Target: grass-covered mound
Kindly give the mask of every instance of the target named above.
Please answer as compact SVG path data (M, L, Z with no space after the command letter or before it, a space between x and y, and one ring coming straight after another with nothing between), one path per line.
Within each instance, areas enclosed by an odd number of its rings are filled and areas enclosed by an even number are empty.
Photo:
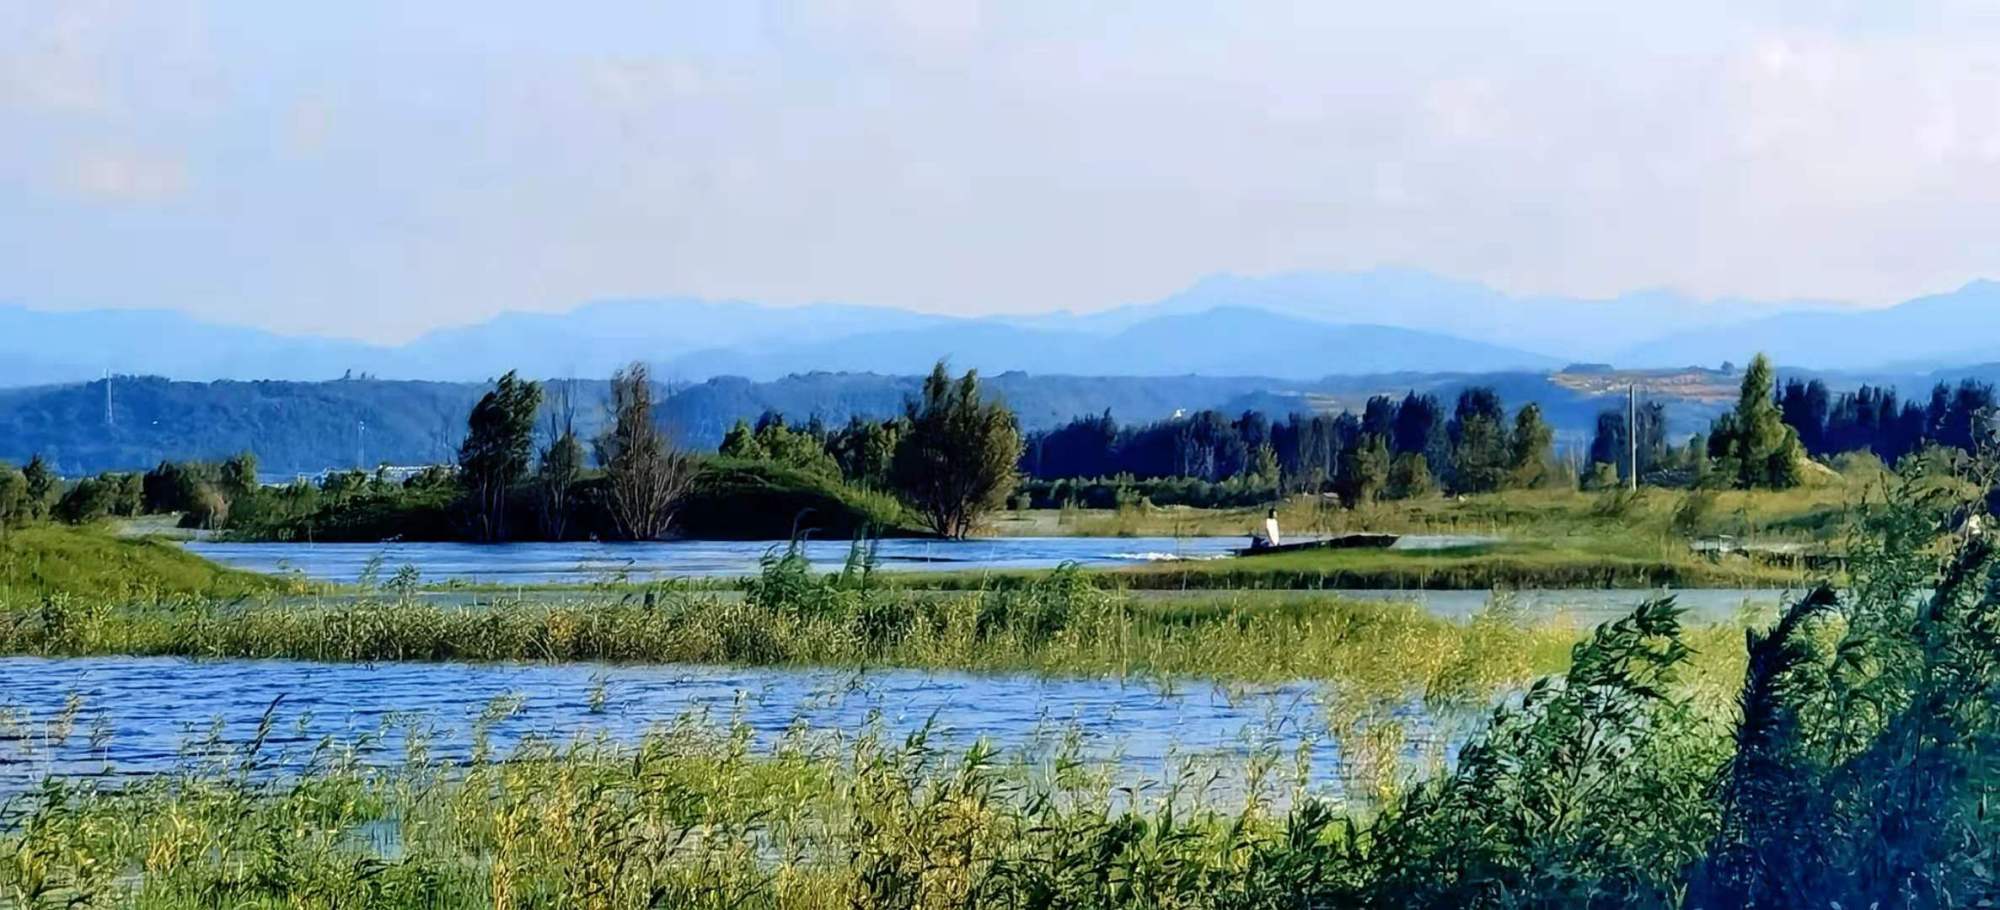
M831 477L765 461L705 457L695 464L691 487L677 508L671 534L701 539L789 539L795 531L826 537L849 537L865 529L882 536L906 533L910 523L902 505L891 495L855 486ZM476 525L457 482L448 475L401 484L368 481L334 495L312 492L293 497L280 507L263 507L246 519L232 521L227 535L241 539L295 542L456 541L473 539ZM607 480L600 472L580 479L572 490L563 536L567 540L621 538ZM511 540L544 540L540 491L526 482L509 492L506 523Z
M6 531L0 538L0 603L24 603L59 594L88 599L147 602L188 597L229 598L279 590L284 584L276 579L223 567L190 553L174 542L150 538L121 538L102 528L44 525Z
M864 530L883 535L904 534L910 523L904 508L893 496L770 462L718 458L705 461L695 479L694 489L677 514L676 531L684 536L707 539L789 539L797 532L823 537L849 537Z

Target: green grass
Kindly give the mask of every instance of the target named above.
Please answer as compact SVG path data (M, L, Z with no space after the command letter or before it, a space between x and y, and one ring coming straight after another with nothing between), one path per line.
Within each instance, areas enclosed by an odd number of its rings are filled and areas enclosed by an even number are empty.
M1342 589L1447 590L1543 589L1776 588L1797 587L1818 575L1817 569L1793 557L1695 554L1683 543L1577 538L1560 541L1523 540L1431 550L1343 549L1305 550L1214 559L1157 563L1141 567L1088 570L1089 576L1105 586L1137 590L1333 590ZM1031 583L1043 573L1031 571L966 571L895 575L891 583L915 589L959 590L1013 587Z
M1426 551L1374 550L1311 550L1152 566L1116 572L1114 582L1134 588L1269 589L1419 589L1472 590L1502 588L1655 589L1663 587L1795 587L1808 577L1801 568L1756 561L1742 556L1711 558L1691 554L1684 545L1663 544L1651 550L1628 541L1578 541L1572 542L1513 541Z
M27 907L244 908L675 907L1182 907L1186 908L1564 906L1563 894L1611 895L1618 906L1667 906L1719 830L1709 785L1730 756L1726 724L1683 713L1672 674L1613 675L1592 687L1530 689L1527 705L1501 708L1453 769L1438 750L1413 748L1400 704L1448 702L1401 669L1432 646L1432 626L1386 610L1353 621L1377 647L1343 654L1340 661L1384 668L1332 689L1328 719L1343 748L1333 787L1315 785L1310 755L1255 747L1220 766L1195 760L1136 783L1067 746L1041 758L1008 757L988 743L946 752L920 733L902 739L796 728L762 748L750 728L690 717L662 723L637 742L532 740L499 754L475 726L469 764L434 760L423 743L367 766L353 743L321 742L302 771L274 775L260 745L280 727L269 720L245 745L198 743L189 769L128 782L51 779L0 817L0 902ZM1688 659L1670 613L1657 610L1595 634L1573 653L1573 667L1630 666L1655 653ZM61 716L0 743L0 758L53 745L78 732ZM1214 631L1244 617L1210 604L1156 616L1152 622ZM1460 630L1464 640L1506 631L1502 616Z
M0 603L25 603L56 595L102 602L148 602L193 598L234 598L294 588L292 583L251 573L228 569L194 555L173 542L150 538L121 537L104 527L75 527L49 524L9 530L0 535Z
M1383 501L1348 510L1308 496L1292 497L1279 505L1280 526L1295 536L1356 532L1477 534L1536 539L1593 536L1682 539L1723 535L1794 540L1829 540L1836 536L1850 507L1872 492L1879 496L1882 476L1858 469L1850 473L1820 477L1815 484L1784 491L1696 491L1644 488L1638 494L1567 490L1514 490L1463 497L1429 496L1408 500ZM1136 506L1118 510L1035 510L999 513L991 523L996 532L1008 536L1244 536L1262 527L1265 508L1217 509Z
M711 539L789 540L796 532L810 532L819 537L850 537L864 530L889 535L908 533L913 524L903 506L891 495L768 462L758 462L717 457L704 460L689 498L678 508L676 533Z
M1347 679L1393 671L1395 684L1421 691L1449 678L1508 685L1557 667L1581 632L1565 617L1490 617L1466 623L1439 619L1412 605L1350 602L1331 597L1273 605L1221 598L1164 605L1092 587L1071 576L1058 576L1018 590L942 594L891 590L855 591L816 581L783 593L754 592L748 597L698 592L676 592L654 600L612 597L553 605L513 602L479 606L440 606L419 601L373 600L317 606L295 602L108 608L73 602L57 611L42 603L0 607L0 652L54 656L115 654L348 661L587 661L867 667L876 666L1146 677L1201 677L1232 680Z

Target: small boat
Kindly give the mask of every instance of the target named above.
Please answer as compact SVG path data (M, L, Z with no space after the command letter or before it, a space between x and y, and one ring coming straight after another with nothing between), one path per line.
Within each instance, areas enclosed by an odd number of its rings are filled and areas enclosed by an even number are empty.
M1253 537L1251 547L1236 550L1234 555L1245 556L1322 549L1387 549L1400 540L1400 535L1383 533L1356 532L1324 538L1271 544L1260 537Z
M1400 535L1393 534L1360 532L1284 543L1279 533L1275 509L1268 511L1263 533L1251 535L1249 547L1236 550L1234 555L1243 556L1321 549L1385 549L1391 547L1400 539Z

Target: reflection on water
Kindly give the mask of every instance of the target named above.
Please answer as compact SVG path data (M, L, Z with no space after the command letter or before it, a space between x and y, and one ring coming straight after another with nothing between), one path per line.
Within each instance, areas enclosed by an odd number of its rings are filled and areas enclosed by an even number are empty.
M1237 764L1255 746L1295 754L1302 746L1312 758L1315 780L1331 781L1338 757L1327 737L1319 687L1313 684L1227 689L1204 683L1163 684L917 671L655 666L400 663L376 665L237 660L202 662L164 658L12 658L0 661L0 792L18 789L46 775L118 775L169 771L192 760L186 749L218 732L220 742L240 745L253 739L267 709L276 719L262 754L280 767L300 766L323 738L369 742L363 757L380 762L401 761L413 729L427 729L429 755L453 763L470 757L472 725L499 704L507 708L488 729L492 747L500 754L530 735L560 739L601 734L625 741L691 713L705 713L717 725L738 717L765 746L795 726L850 735L871 729L898 738L929 724L933 739L951 747L985 739L1019 756L1047 755L1068 731L1083 735L1086 754L1110 762L1128 779L1159 778L1177 760L1198 754Z

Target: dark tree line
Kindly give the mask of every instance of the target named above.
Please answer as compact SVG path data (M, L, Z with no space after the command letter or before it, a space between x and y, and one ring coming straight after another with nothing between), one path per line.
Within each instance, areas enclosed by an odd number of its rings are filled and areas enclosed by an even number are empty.
M1125 476L1138 481L1174 480L1236 485L1273 494L1334 491L1350 502L1421 494L1440 487L1457 492L1479 492L1543 483L1549 472L1552 433L1536 405L1528 404L1510 417L1493 389L1476 387L1464 390L1450 409L1432 395L1377 396L1366 402L1361 414L1294 414L1279 422L1255 411L1231 417L1211 409L1148 424L1121 426L1108 414L1078 418L1061 427L1030 435L1020 464L1023 474L1040 481Z
M1633 434L1631 425L1636 423L1637 449L1637 467L1642 480L1661 471L1683 467L1685 460L1668 439L1665 409L1661 403L1648 401L1640 403L1632 415L1625 406L1599 413L1587 456L1591 465L1610 465L1617 479L1629 479L1634 455L1629 440Z
M1820 379L1805 382L1795 379L1787 382L1777 401L1784 423L1794 429L1807 452L1818 458L1850 452L1868 450L1889 463L1932 445L1972 452L1996 404L1994 386L1968 378L1955 386L1937 383L1927 400L1900 400L1894 388L1865 385L1854 391L1834 395Z

